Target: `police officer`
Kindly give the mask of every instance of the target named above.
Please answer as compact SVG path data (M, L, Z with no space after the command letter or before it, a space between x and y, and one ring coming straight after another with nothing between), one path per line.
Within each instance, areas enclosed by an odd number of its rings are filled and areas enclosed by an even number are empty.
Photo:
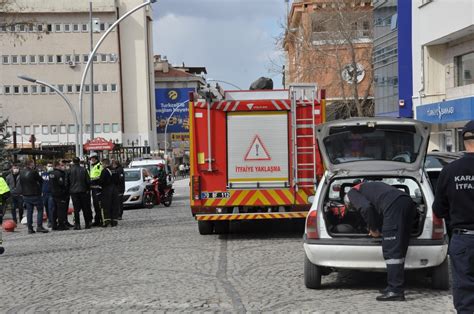
M2 176L1 178L0 176L0 226L2 226L3 222L3 215L5 207L7 203L7 199L9 198L10 194L10 189L7 183ZM4 253L4 249L2 246L2 230L0 230L0 255Z
M474 120L467 123L462 132L466 152L463 157L445 166L441 172L438 180L433 208L434 213L441 218L449 219L450 228L452 229L452 236L449 247L449 252L451 264L453 281L453 302L458 313L474 313Z
M67 220L67 214L69 202L69 193L68 195L69 185L65 170L65 165L63 161L55 161L54 164L54 170L49 173L49 179L50 183L51 193L53 197L55 206L54 207L52 221L52 230L69 230L69 228L66 224Z
M117 186L119 185L117 181L118 177L113 175L113 170L110 163L109 159L103 159L102 164L104 168L101 174L100 178L100 182L102 189L103 226L104 227L110 226L113 227L117 226L117 221L116 219L119 208L119 192Z
M382 236L382 249L387 269L387 287L381 291L382 294L375 299L378 301L404 301L405 299L403 286L404 282L404 265L412 226L415 212L415 205L410 196L396 188L382 182L363 182L353 187L346 195L345 200L346 205L359 211L361 215L368 227L369 235L375 238Z
M90 180L92 196L94 209L95 213L93 226L101 226L103 222L102 219L102 189L101 185L99 181L103 168L102 164L100 163L97 155L93 155L90 157L91 163L90 176Z
M70 185L69 190L73 204L74 208L74 220L75 224L74 229L79 230L81 229L80 224L80 211L82 210L85 223L85 228L88 229L91 227L92 221L92 215L90 198L91 198L89 190L90 190L90 178L88 173L86 169L80 165L80 159L76 156L73 160L73 164L69 171L69 183Z

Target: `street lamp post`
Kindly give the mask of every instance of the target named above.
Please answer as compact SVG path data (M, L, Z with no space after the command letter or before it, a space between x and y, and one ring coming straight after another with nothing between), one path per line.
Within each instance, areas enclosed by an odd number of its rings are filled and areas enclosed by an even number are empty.
M165 154L166 156L168 152L167 147L168 147L167 130L169 123L169 122L171 118L177 110L179 108L185 105L188 101L184 101L186 102L181 103L175 107L168 118L167 117L165 128ZM166 171L167 175L168 173L168 167L165 167Z
M102 36L97 43L94 48L91 52L88 58L88 61L83 72L80 86L79 97L79 102L80 132L80 155L82 158L83 146L83 90L86 77L94 57L98 49L102 43L112 30L114 30L117 25L130 15L142 8L146 6L156 2L158 0L148 0L143 3L139 5L127 12L111 25L108 29ZM91 123L91 129L93 126Z
M54 86L46 82L42 81L23 75L19 75L18 78L34 83L48 87L56 92L66 103L71 112L72 115L75 123L75 137L76 141L75 146L75 150L76 156L82 156L82 152L80 151L79 134L79 127L78 116L71 103L63 93L58 89Z
M226 81L214 79L206 79L206 81L213 82L220 82L231 86L240 90L241 90L243 89L238 86L232 83Z

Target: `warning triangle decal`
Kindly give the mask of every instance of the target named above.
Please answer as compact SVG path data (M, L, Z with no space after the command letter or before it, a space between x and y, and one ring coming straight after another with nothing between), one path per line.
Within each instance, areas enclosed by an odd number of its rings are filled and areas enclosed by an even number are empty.
M269 160L271 160L271 158L265 146L262 141L258 135L255 135L255 136L244 158L245 161Z

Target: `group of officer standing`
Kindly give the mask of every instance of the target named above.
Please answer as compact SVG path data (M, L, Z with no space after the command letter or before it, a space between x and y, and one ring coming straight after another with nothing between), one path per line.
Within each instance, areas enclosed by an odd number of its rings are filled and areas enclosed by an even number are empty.
M17 209L21 221L24 209L26 209L28 233L32 234L37 232L44 233L50 232L43 225L43 208L47 211L48 225L53 230L69 230L70 226L77 230L81 230L80 212L82 212L86 230L93 226L114 227L118 224L117 220L121 220L123 212L123 194L125 190L125 182L123 166L116 160L103 159L101 163L96 155L90 158L91 163L89 171L85 163L76 157L70 162L63 160L48 163L45 169L39 173L32 161L27 163L24 169L20 170L18 165L14 165L5 179L1 178L0 187L2 199L2 208L0 208L0 224L3 219L4 208L9 198L12 208L12 218L17 223ZM72 200L74 211L74 225L69 223L67 217L70 199ZM37 219L36 232L33 228L33 217L34 207L37 211ZM91 201L91 191L94 210L94 218L92 212Z

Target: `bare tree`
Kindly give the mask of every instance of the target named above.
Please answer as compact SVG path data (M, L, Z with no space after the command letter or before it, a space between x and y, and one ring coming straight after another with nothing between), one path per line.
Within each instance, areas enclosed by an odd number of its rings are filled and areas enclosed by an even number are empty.
M3 30L2 35L9 38L10 42L15 46L22 43L26 40L25 32L34 33L39 40L42 36L44 30L38 30L35 28L34 21L31 16L22 12L23 8L14 0L0 0L0 26Z
M290 59L286 61L288 65L288 79L294 82L318 82L321 88L325 88L329 97L334 99L328 110L328 115L333 117L344 117L373 115L373 102L371 96L373 88L372 47L372 12L370 1L338 0L333 0L331 4L315 2L317 9L311 13L303 14L300 21L295 25L290 18L285 26L284 34L278 42L287 52Z

